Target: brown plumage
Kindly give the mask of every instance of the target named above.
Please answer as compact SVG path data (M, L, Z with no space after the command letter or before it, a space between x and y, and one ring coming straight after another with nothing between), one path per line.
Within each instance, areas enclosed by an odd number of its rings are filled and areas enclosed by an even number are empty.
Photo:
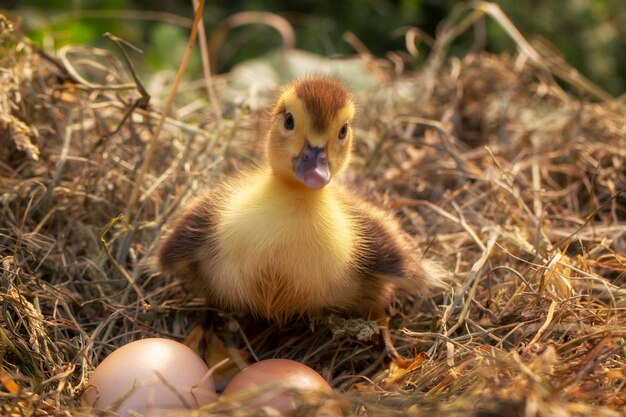
M294 82L283 90L274 107L267 137L267 163L232 177L196 199L182 213L159 247L158 257L162 270L187 282L203 294L210 304L227 310L248 312L281 323L292 318L328 311L378 317L390 300L399 285L419 295L426 295L433 286L439 285L438 270L431 262L421 259L412 242L391 216L366 201L334 178L348 162L352 146L352 120L355 110L351 93L343 84L331 78L313 77Z

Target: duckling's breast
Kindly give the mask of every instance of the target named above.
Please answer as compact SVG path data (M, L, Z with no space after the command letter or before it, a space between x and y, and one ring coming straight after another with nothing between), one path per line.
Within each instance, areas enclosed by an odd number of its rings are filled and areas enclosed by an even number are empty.
M354 281L354 254L357 243L351 220L342 204L334 198L330 188L312 192L300 192L276 181L270 176L265 176L244 187L232 187L217 223L217 257L205 261L206 274L214 279L211 288L220 303L228 307L248 309L265 317L281 321L295 315L301 315L331 308L342 308L354 303L354 287L359 284Z

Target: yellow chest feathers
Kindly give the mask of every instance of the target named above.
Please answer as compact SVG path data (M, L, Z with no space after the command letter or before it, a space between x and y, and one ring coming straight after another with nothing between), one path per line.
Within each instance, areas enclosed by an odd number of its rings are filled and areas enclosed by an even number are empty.
M329 305L340 306L354 300L342 299L354 283L350 278L353 270L352 261L357 244L350 218L345 214L341 203L329 197L327 190L316 191L313 198L285 189L270 176L246 187L233 188L223 201L224 206L217 222L217 256L213 259L207 259L204 265L206 274L212 277L212 288L218 300L227 305L247 308L261 315L279 320L287 319L291 315L323 309Z

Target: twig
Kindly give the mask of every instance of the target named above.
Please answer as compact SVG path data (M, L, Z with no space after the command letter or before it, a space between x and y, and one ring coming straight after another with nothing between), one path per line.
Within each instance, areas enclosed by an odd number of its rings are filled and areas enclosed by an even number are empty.
M135 100L131 106L127 109L118 125L109 135L116 134L121 128L137 107L144 109L146 109L150 101L151 97L142 84L126 51L122 46L122 42L135 50L141 52L140 50L124 40L115 36L108 32L103 35L104 36L111 40L118 48L121 52L128 69L132 76L137 89L142 97Z
M99 90L108 90L112 91L121 90L127 90L136 88L136 84L128 83L113 85L99 84L89 81L82 76L74 66L68 57L68 53L78 50L80 51L81 47L66 45L58 50L59 58L67 72L77 84L71 87L80 88L88 91ZM105 49L92 48L87 51L98 58L112 60L114 59L109 51ZM95 62L89 62L93 65L96 65ZM112 65L118 61L113 61ZM102 70L104 68L100 67L98 69Z
M25 37L21 40L24 42L38 54L47 61L54 65L56 68L62 72L64 76L75 84L79 84L79 81L71 74L63 63L58 59L50 55L37 45L33 43L30 39Z
M205 28L203 18L201 17L199 28L199 40L202 63L203 63L203 72L205 84L215 118L219 122L222 117L222 112L217 94L213 83L211 67L211 59L208 48ZM194 9L198 9L198 0L193 0Z
M197 37L198 29L204 6L204 0L199 0L199 5L195 12L194 22L187 49L182 60L174 82L171 88L159 122L156 129L147 146L146 153L134 184L127 207L127 212L129 217L133 217L137 202L140 195L144 177L150 165L156 146L157 140L161 132L166 118L170 111L179 86L191 56L195 43Z
M134 50L141 53L142 51L138 48L126 41L114 35L107 31L103 36L107 38L113 42L118 48L122 54L122 56L127 67L131 74L137 88L141 96L141 107L145 108L149 102L150 98L149 93L145 89L137 75L131 60L126 51L123 47L122 43L130 47Z

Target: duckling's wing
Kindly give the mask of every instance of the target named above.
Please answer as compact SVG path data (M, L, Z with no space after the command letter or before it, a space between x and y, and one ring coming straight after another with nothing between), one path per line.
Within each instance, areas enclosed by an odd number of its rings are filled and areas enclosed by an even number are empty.
M354 217L358 221L361 237L362 253L359 257L359 267L370 280L390 283L417 295L426 296L435 288L443 286L445 272L438 264L421 256L416 246L411 239L392 217L374 207L369 207L362 205L359 213Z
M201 279L200 266L202 260L214 255L216 248L216 239L217 205L215 195L210 194L201 197L184 210L169 233L164 239L158 250L158 261L163 271L176 276L193 280Z
M356 217L361 238L362 250L361 256L359 256L359 267L367 274L371 274L388 276L403 277L405 272L405 256L404 251L399 242L392 234L383 222L366 212L362 212Z

